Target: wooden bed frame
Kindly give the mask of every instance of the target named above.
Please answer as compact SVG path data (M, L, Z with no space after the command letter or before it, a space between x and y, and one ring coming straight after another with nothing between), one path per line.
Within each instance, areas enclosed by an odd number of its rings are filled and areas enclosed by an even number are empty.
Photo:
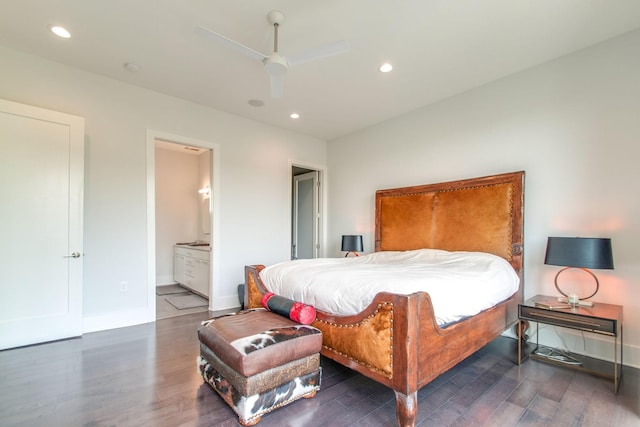
M323 332L323 355L393 389L396 396L396 414L400 426L414 426L417 410L417 391L438 376L493 340L517 320L517 304L523 302L523 231L524 171L444 183L377 191L376 196L375 251L426 248L489 252L507 259L521 278L518 292L507 300L474 316L444 328L437 326L429 294L422 292L406 295L380 293L366 309L357 315L339 317L319 311L313 325ZM258 275L264 265L254 265L245 267L245 308L261 307L260 299L266 290Z

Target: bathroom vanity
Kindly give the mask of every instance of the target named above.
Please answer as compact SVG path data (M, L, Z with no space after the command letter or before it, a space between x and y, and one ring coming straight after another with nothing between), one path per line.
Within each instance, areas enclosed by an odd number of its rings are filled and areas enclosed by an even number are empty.
M210 246L182 244L178 244L174 246L174 280L178 283L188 288L194 292L204 297L209 298L210 260Z

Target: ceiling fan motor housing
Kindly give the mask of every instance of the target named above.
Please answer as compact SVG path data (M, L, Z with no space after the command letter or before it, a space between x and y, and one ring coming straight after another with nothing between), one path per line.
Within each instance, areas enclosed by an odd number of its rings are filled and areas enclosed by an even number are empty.
M286 59L277 53L273 53L272 55L264 59L264 66L266 70L270 75L274 75L285 74L289 66L289 65Z

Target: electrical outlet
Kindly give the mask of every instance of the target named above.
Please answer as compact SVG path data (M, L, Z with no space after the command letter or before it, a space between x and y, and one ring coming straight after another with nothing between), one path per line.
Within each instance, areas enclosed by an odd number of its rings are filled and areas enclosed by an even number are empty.
M120 284L120 292L124 292L123 293L128 291L128 282L126 281L121 281Z

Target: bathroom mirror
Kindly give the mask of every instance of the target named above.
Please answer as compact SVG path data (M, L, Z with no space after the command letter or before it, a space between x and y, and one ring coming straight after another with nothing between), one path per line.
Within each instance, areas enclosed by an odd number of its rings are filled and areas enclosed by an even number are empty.
M210 229L211 221L210 197L206 197L202 199L201 210L201 217L202 223L201 225L203 234L209 235L211 231Z

